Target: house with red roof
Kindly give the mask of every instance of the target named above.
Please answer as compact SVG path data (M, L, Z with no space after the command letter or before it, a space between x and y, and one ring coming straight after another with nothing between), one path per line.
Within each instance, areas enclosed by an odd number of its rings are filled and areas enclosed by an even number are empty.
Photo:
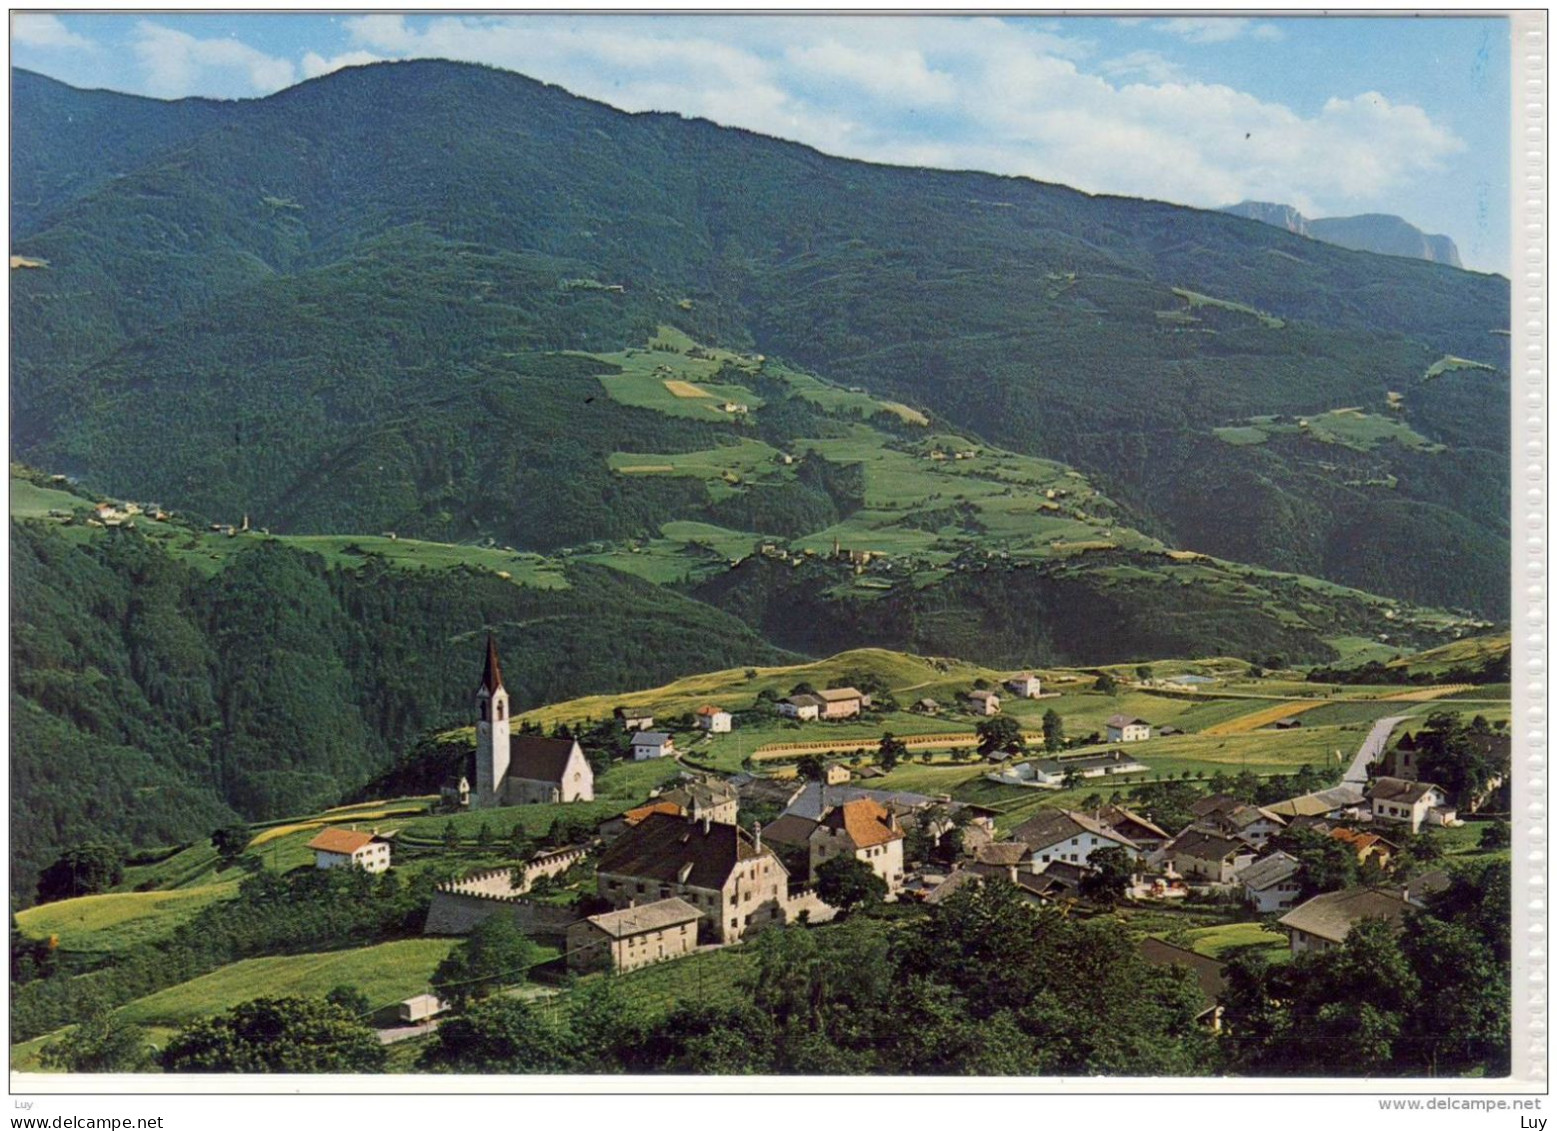
M387 871L391 863L390 840L375 833L366 833L351 829L331 827L322 830L306 846L315 852L316 869L328 869L342 867L354 867L370 873Z

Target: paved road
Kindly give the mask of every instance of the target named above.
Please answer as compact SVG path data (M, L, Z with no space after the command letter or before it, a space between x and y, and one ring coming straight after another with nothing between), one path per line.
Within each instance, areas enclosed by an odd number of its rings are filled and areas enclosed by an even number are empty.
M1343 782L1365 785L1367 781L1367 768L1382 755L1389 736L1393 728L1409 716L1394 716L1378 720L1374 725L1363 742L1350 766L1343 777Z

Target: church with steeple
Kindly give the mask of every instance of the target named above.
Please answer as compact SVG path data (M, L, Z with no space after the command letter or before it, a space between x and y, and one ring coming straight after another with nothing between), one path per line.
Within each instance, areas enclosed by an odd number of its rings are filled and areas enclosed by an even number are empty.
M511 733L509 703L495 641L488 635L484 672L476 696L476 741L474 787L470 800L473 809L513 805L593 801L593 772L577 741Z

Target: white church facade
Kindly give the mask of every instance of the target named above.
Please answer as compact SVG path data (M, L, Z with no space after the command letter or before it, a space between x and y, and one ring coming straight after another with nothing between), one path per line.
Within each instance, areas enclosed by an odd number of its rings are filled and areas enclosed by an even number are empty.
M473 809L525 804L565 803L594 800L593 771L576 740L547 738L539 735L510 733L509 696L503 684L500 662L494 641L489 635L485 667L477 696L475 783L469 799Z

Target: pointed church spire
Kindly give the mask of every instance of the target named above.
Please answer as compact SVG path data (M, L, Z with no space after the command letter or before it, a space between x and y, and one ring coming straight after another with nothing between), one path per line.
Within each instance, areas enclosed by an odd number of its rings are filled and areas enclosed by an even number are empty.
M495 642L490 632L487 637L487 652L484 671L480 688L490 692L503 687L501 668Z

